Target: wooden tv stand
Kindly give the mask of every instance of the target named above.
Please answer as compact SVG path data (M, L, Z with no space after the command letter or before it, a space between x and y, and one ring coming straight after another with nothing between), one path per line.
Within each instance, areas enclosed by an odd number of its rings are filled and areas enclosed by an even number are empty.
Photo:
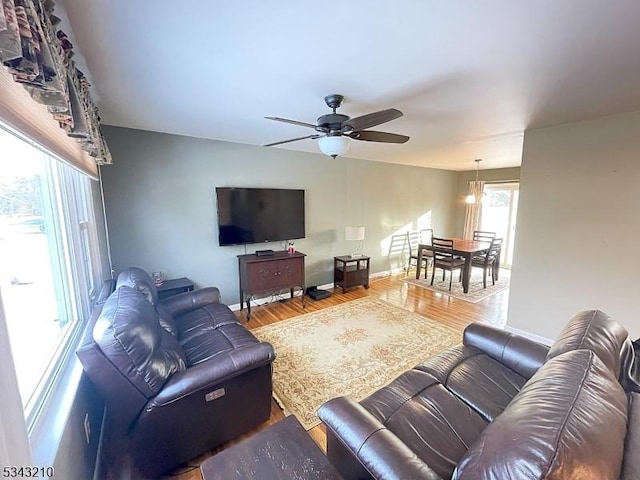
M247 320L250 320L251 311L250 300L253 295L266 292L273 292L287 288L290 289L291 299L294 295L294 290L297 286L302 292L302 306L305 307L305 269L304 260L306 255L300 252L290 254L286 251L276 251L270 256L260 256L253 254L239 255L239 287L241 312L246 300L247 314Z

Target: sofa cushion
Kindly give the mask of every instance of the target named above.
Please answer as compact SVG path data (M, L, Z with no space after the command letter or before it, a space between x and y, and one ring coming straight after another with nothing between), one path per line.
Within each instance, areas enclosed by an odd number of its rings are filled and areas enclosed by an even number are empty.
M220 303L208 303L199 308L193 309L181 315L176 316L179 325L178 336L181 341L200 335L225 325L232 324L242 325L228 306Z
M238 323L231 323L213 326L207 329L193 330L189 331L189 335L180 338L180 342L185 354L188 366L191 367L221 354L244 347L245 346L259 343L255 336L243 326Z
M216 303L211 303L190 311L177 317L179 326L178 337L185 354L188 366L192 366L229 351L258 341L240 322L227 305Z
M459 460L471 445L480 435L487 423L483 417L444 387L433 375L417 370L410 370L401 375L392 382L362 401L361 405L375 417L425 463L443 478L449 478Z
M616 378L594 352L587 350L574 350L549 360L527 383L506 409L486 429L461 460L454 474L454 479L503 479L507 478L538 479L617 479L620 474L627 421L627 398Z
M121 286L106 301L94 327L93 334L94 340L104 354L117 369L147 398L154 396L173 373L186 368L184 354L176 338L161 328L156 311L140 292L127 286Z
M118 276L116 284L116 289L122 286L127 286L139 291L154 307L158 304L158 296L157 289L152 279L145 270L137 267L129 267L121 272Z
M157 312L159 322L162 328L175 337L177 337L179 332L176 326L173 318L168 308L161 303L158 303L156 307L156 314Z
M475 347L523 377L528 379L545 363L549 347L491 325L479 322L475 322L465 327L462 344Z
M574 316L561 331L548 352L547 359L553 358L566 352L579 349L585 349L593 351L618 378L620 371L621 354L628 340L628 333L626 329L600 310L582 311Z
M145 270L137 267L130 267L120 273L117 280L116 287L127 286L139 291L153 306L156 310L160 324L165 330L175 336L177 336L178 332L170 311L160 303L156 286L152 279Z
M430 358L414 368L432 374L450 391L460 398L489 422L502 412L520 390L526 381L524 377L475 347L460 345L450 348Z

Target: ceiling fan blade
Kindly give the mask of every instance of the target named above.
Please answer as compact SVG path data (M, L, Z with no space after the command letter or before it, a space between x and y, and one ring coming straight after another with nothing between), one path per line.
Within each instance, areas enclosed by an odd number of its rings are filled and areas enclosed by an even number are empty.
M348 134L349 137L356 140L377 142L388 143L396 143L400 144L405 143L410 139L410 137L403 135L385 132L365 130L366 131L359 131Z
M309 123L292 120L279 117L264 117L267 119L273 120L286 123L302 126L311 128L315 129L316 127L317 126Z
M314 134L312 135L285 140L264 145L262 146L267 147L283 144L297 141L307 139L316 139L322 136L318 134Z
M342 127L350 127L354 131L359 131L388 122L403 116L401 111L392 108L364 115L347 120L343 122Z

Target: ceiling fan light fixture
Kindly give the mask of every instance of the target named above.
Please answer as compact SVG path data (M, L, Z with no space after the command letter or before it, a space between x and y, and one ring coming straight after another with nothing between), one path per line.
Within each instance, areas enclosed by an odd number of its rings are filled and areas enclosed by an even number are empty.
M279 117L264 117L267 119L314 129L314 134L271 143L263 146L268 147L280 145L307 139L318 139L319 149L325 154L334 158L345 153L349 147L351 140L392 144L403 144L409 140L409 136L392 133L370 130L370 128L394 120L403 116L402 112L394 108L389 108L352 118L347 115L337 113L336 109L340 107L344 99L343 95L333 94L325 97L325 103L332 109L332 113L325 114L318 117L316 125L308 123Z
M339 135L328 135L318 139L318 145L321 151L325 154L334 158L338 156L343 155L348 149L350 145L350 138L345 136Z

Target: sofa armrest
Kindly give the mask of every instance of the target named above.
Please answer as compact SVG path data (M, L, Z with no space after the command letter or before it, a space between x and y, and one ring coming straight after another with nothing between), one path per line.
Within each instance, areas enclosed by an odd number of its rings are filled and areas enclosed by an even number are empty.
M214 287L207 287L191 291L181 293L164 299L159 302L167 308L173 317L177 316L196 309L211 303L220 303L220 292L218 288Z
M221 354L187 369L176 373L170 377L157 395L150 403L148 408L161 407L177 401L186 396L209 389L229 379L233 378L258 367L271 363L275 358L275 352L271 344L264 342L259 342Z
M356 458L365 469L371 474L374 479L396 480L416 479L437 480L441 478L395 435L361 405L346 397L337 397L323 404L318 411L318 415L332 435L338 439L351 455Z
M476 322L467 326L463 335L463 343L478 348L490 356L528 379L545 363L549 347L512 333L486 324Z

